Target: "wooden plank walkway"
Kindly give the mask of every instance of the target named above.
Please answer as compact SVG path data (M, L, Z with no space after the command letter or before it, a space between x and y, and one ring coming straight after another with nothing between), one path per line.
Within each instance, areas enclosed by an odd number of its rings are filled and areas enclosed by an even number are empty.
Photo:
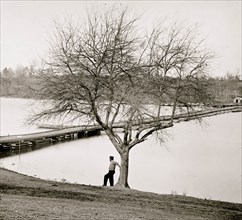
M15 135L3 136L0 137L0 144L6 143L17 142L21 139L22 140L28 141L32 141L45 138L50 138L67 135L84 132L86 134L94 131L101 130L101 127L99 126L79 126L75 127L67 128L53 130L42 132L26 134Z
M93 125L91 126L79 126L59 129L42 132L37 133L25 134L5 136L0 136L0 151L4 149L4 147L7 149L13 145L30 145L34 144L39 141L51 141L49 142L56 141L62 139L68 138L73 139L75 134L79 138L83 137L97 135L101 133L102 127ZM218 108L198 111L190 113L181 114L177 114L174 118L174 123L177 123L181 121L185 121L192 120L199 117L206 117L229 112L242 112L242 106L231 106L233 107ZM170 120L172 116L168 115L167 116L163 116L159 119L162 123ZM123 128L126 122L118 122L112 127L117 128ZM151 120L144 120L143 123L148 124L152 122ZM133 123L134 126L139 124L141 122Z

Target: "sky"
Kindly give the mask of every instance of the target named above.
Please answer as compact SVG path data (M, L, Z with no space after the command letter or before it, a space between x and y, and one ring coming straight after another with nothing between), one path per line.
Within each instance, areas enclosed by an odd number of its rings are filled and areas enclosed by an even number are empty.
M153 27L157 23L162 20L181 21L186 25L199 25L199 32L205 39L207 47L216 53L216 58L211 65L210 74L213 76L223 76L228 72L237 72L241 74L242 65L241 60L241 0L233 1L206 1L208 0L200 1L161 1L120 1L115 3L124 6L127 5L132 12L140 17L140 28L146 30ZM47 54L49 45L48 40L53 33L54 29L54 21L61 21L64 19L71 19L80 23L85 19L88 10L92 8L102 11L112 6L114 2L110 1L32 1L23 1L1 0L1 30L0 34L1 42L1 57L0 61L1 70L6 67L14 69L19 66L24 66L37 65Z

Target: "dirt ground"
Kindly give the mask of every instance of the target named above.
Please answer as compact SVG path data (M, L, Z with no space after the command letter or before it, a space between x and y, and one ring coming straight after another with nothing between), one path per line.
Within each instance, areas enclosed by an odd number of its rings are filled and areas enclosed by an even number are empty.
M216 201L199 199L191 197L174 195L162 195L134 190L128 189L123 189L112 187L102 187L63 183L42 180L20 174L0 168L0 219L5 220L36 220L48 219L52 220L56 219L65 220L89 220L93 219L100 220L100 219L107 220L138 220L142 219L146 220L179 219L191 220L210 219L227 220L231 219L236 220L242 219L242 204L231 203Z

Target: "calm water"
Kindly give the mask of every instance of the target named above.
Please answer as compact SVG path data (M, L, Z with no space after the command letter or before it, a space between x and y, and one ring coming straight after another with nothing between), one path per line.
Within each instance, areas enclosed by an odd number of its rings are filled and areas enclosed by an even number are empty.
M131 149L130 162L129 183L132 188L144 191L154 192L164 194L180 194L197 197L241 203L241 113L231 113L207 118L202 125L202 126L195 122L184 122L177 124L172 128L166 130L166 134L165 143L160 144L155 135L151 137L145 142ZM1 159L0 165L5 168L29 175L47 179L85 184L98 185L102 185L103 175L107 172L109 155L114 155L116 160L120 162L119 155L111 144L107 137L104 134L96 137L71 141L57 144L31 152ZM30 132L42 131L35 127L27 127L23 124L23 120L29 112L29 101L22 99L13 99L1 98L1 135L14 134L18 134ZM115 176L117 181L119 173L117 169Z

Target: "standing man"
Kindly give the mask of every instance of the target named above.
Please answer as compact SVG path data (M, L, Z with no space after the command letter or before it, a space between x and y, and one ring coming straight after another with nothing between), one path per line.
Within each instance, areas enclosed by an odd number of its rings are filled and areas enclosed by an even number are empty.
M106 186L107 184L108 179L109 179L110 185L111 186L113 186L114 182L114 177L116 165L120 168L120 165L116 162L114 161L114 157L112 156L109 157L110 159L109 172L105 175L104 176L104 182L103 186Z

